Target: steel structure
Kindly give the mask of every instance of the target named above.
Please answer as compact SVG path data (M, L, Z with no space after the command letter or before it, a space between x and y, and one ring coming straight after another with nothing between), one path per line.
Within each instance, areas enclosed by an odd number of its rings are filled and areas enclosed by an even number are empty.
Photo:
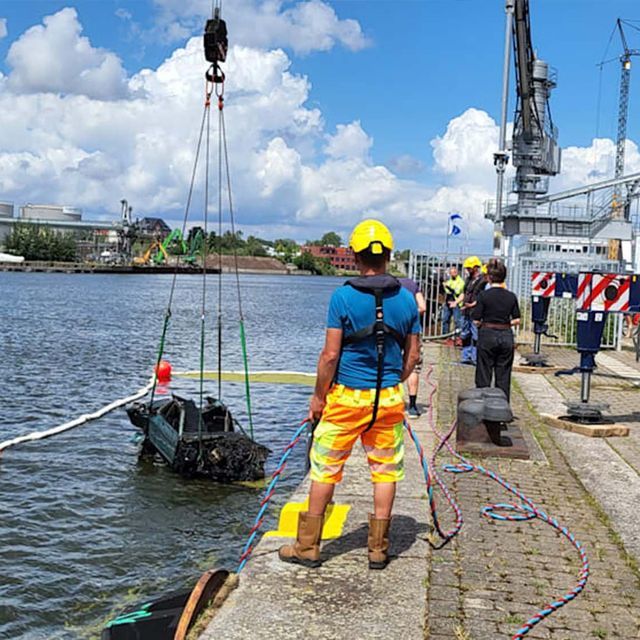
M631 219L631 205L640 195L640 173L624 177L624 146L626 131L631 56L640 55L640 51L628 48L621 20L616 23L623 43L621 88L615 178L585 187L548 195L549 178L560 172L561 155L557 140L557 130L553 123L549 107L550 92L556 85L556 77L547 64L535 56L532 44L528 0L505 0L506 18L501 120L499 149L494 155L497 177L496 201L485 204L485 217L495 222L494 252L506 258L511 255L510 238L514 236L557 236L559 243L565 237L607 240L609 245L608 258L620 261L622 269L629 268L633 259L630 253L633 230ZM517 98L511 149L512 162L516 172L509 190L514 196L505 198L504 176L508 160L506 134L511 50L513 46Z
M616 24L621 40L623 47L623 53L620 57L621 67L617 138L615 168L615 177L618 178L622 176L624 172L625 146L629 98L629 94L631 63L631 57L640 55L640 50L629 48L627 42L623 28L623 21L618 18Z
M556 175L560 170L560 149L557 143L557 130L552 121L549 105L550 92L556 85L555 74L550 72L548 65L534 55L531 37L528 0L506 0L505 50L502 91L502 113L500 131L500 150L493 156L498 176L496 207L494 219L498 228L498 234L502 233L507 237L519 233L519 226L510 221L524 217L535 217L537 213L538 197L547 193L549 176ZM504 173L508 158L506 150L506 127L511 39L513 43L517 97L512 142L512 162L517 171L512 188L517 195L517 204L502 208ZM504 246L499 252L505 253Z

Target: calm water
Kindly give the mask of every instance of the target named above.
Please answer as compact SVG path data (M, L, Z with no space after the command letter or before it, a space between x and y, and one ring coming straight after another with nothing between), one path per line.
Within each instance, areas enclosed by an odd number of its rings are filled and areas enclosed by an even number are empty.
M48 639L97 638L102 625L129 603L193 583L202 571L213 566L233 567L258 506L260 489L183 480L162 466L137 461L136 431L122 408L104 418L55 437L6 450L0 461L0 639ZM0 439L48 428L132 393L146 382L155 358L172 276L29 274L0 273L0 367L2 387ZM313 371L322 340L327 303L338 279L276 276L242 276L242 295L251 369ZM255 384L252 389L256 438L274 451L267 464L270 472L299 421L305 417L309 387ZM195 276L179 277L165 353L176 370L197 369L202 279ZM242 368L235 279L223 277L223 369ZM206 368L217 368L216 316L218 295L217 276L210 276L207 283L209 302ZM281 504L303 476L304 446L298 447L281 482L276 504ZM222 396L242 424L247 425L243 385L224 382ZM182 380L171 384L172 390L195 395L197 382ZM275 507L265 528L272 528L277 511ZM207 382L207 388L214 394L218 383Z

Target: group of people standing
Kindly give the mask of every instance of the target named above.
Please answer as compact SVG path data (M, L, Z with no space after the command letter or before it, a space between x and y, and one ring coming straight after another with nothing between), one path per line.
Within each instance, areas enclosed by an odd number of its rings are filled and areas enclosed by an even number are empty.
M490 386L495 377L495 386L503 390L509 400L511 372L514 354L513 327L520 323L520 312L516 295L506 289L506 266L499 258L491 258L484 266L478 256L470 256L462 264L468 276L462 283L456 266L451 267L449 272L450 278L443 285L445 292L445 302L442 314L443 333L448 334L450 316L460 330L462 347L461 364L476 366L475 379L477 388Z

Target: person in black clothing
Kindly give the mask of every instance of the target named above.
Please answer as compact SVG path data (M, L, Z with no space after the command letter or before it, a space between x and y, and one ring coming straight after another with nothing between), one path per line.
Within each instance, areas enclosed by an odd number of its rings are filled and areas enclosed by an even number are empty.
M472 311L476 304L477 297L480 291L484 288L485 282L484 275L481 271L482 264L480 260L477 256L470 256L464 262L463 267L468 271L468 276L465 282L462 309L462 318L463 318L461 335L462 343L461 364L476 365L477 357L477 348L478 330L476 325L472 321Z
M477 350L477 363L475 381L478 388L491 386L492 379L495 375L495 386L503 390L509 400L511 376L514 353L514 342L512 328L520 323L520 311L516 296L505 288L506 268L501 260L494 258L487 263L487 271L490 287L477 295L477 303L472 310L472 319L479 327Z

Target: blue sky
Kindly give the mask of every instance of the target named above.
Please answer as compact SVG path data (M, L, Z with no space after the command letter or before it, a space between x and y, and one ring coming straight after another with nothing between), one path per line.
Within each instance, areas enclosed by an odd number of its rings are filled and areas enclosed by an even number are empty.
M408 192L407 207L433 200L416 218L427 225L436 208L440 227L443 213L472 192L490 191L490 149L487 153L487 165L478 169L472 162L457 173L435 158L432 141L447 138L451 121L474 109L488 116L486 126L498 120L505 7L502 0L326 1L314 0L313 5L326 5L336 13L337 25L355 19L362 33L356 38L340 37L337 26L330 46L310 46L311 51L301 51L292 26L285 36L277 35L258 43L245 35L251 30L272 29L271 23L262 23L254 16L230 12L235 0L226 0L222 9L229 21L231 42L266 52L283 47L290 73L309 82L303 102L306 111L319 111L323 123L304 132L316 155L310 154L302 135L270 128L251 152L260 155L276 137L285 141L283 160L293 148L302 159L303 171L325 168L322 145L341 128L358 121L369 142L356 142L356 156L365 155L368 169L388 168L400 181L389 185L389 193L401 203ZM599 118L599 137L615 137L619 67L614 61L600 73L595 65L602 59L616 17L640 20L640 7L635 0L531 0L533 42L538 55L558 70L559 84L552 97L552 114L560 132L560 145L579 147L579 156L561 186L582 175L580 162L589 154ZM28 29L67 7L74 7L81 30L93 48L114 52L130 80L145 67L153 71L188 41L187 33L199 34L202 21L191 9L199 0L184 0L181 5L173 0L4 0L0 8L0 18L5 20L7 35L0 39L0 70L7 79L18 74L6 58L10 48ZM286 214L282 231L309 233L327 219L326 213L315 216L299 203ZM288 190L279 183L263 202L247 197L246 208L257 232L266 219L257 209L286 207ZM369 213L381 204L352 198L353 210L346 213L342 202L327 218L344 223L344 230L361 216L357 208ZM632 76L628 137L635 141L640 123L640 79ZM42 95L42 88L26 86L26 80L5 83L12 92ZM489 233L476 204L466 215L484 235ZM27 198L19 189L3 187L0 181L0 200ZM97 196L79 204L98 213L108 208ZM168 38L169 26L179 23L186 28L181 37ZM628 29L629 45L640 49L640 32ZM480 120L477 116L454 140L458 145ZM445 199L441 188L461 189L458 198ZM281 2L278 13L284 14L301 3ZM252 11L260 11L260 0L241 0ZM615 35L607 57L619 54L619 41ZM401 156L413 169L401 169L393 161ZM84 90L53 87L68 96ZM84 153L95 153L94 142L80 149ZM244 190L252 189L249 175L241 181ZM389 194L383 209L393 215ZM406 224L411 217L398 214L398 223ZM509 118L513 115L514 97L512 85ZM600 81L600 111L597 105ZM427 190L418 194L420 184Z

